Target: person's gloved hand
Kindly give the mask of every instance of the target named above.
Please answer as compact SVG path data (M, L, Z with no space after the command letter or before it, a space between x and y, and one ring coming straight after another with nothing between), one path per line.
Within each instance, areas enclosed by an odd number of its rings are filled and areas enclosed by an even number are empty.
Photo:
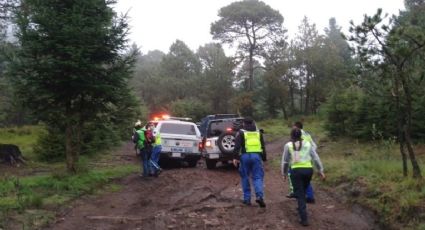
M233 165L238 168L240 163L240 160L236 159L233 159Z
M265 161L263 162L267 161L267 155L264 151L261 155L262 161Z

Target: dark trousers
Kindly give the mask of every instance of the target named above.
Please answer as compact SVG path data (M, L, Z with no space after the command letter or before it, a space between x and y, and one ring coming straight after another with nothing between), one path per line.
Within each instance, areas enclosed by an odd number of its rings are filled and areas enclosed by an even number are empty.
M306 192L307 188L310 184L311 179L313 174L313 169L311 168L295 168L294 170L293 168L291 173L290 178L293 184L294 192L297 198L298 204L298 212L301 219L301 221L307 221L306 200Z

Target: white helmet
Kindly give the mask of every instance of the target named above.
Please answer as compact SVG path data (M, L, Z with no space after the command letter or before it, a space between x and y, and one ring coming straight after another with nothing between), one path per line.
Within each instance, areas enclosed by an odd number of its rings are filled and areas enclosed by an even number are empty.
M137 127L135 126L140 126L141 127L142 126L142 122L139 120L138 119L134 126Z

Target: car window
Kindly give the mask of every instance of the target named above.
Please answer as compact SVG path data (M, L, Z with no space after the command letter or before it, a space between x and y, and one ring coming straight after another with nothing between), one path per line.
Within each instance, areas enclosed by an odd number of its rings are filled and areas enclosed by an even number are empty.
M235 120L219 120L217 121L211 121L209 126L208 133L208 137L218 136L225 132L229 130L229 129L234 130L235 126L241 121Z
M167 123L163 123L160 128L160 133L178 134L183 135L196 135L195 125L185 124L179 124Z

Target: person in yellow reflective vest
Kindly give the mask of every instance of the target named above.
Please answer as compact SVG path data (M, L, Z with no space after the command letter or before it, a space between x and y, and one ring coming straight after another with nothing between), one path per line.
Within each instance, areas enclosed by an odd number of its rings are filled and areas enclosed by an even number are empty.
M154 131L154 139L152 153L150 161L151 171L152 175L156 177L162 172L162 170L158 163L159 162L160 154L160 153L162 149L161 140L161 136L158 129L157 131Z
M302 122L298 121L296 121L293 125L292 129L293 128L297 128L300 129L302 133L302 137L303 141L309 141L312 146L312 147L316 152L317 154L317 146L312 137L309 133L304 130L303 131L303 126ZM311 182L306 191L306 202L309 203L315 203L314 192ZM289 180L289 182L290 194L286 196L289 198L296 198L296 197L293 191L293 188L291 180ZM290 168L288 174L288 175L290 179L291 170Z
M303 141L302 136L302 131L298 127L291 130L291 140L285 144L282 156L282 162L281 167L285 182L288 176L288 169L292 170L290 177L293 184L294 192L298 202L298 211L300 218L300 224L304 226L309 226L306 207L306 190L310 183L313 173L313 164L316 167L321 178L325 179L324 169L319 157L309 141Z
M263 136L261 132L256 130L255 122L250 118L245 118L243 122L243 129L239 130L236 135L235 138L234 158L233 163L236 167L239 165L239 170L241 178L241 183L243 191L243 204L247 205L251 205L251 196L250 177L251 177L256 197L256 201L260 207L266 207L264 200L263 182L264 174L263 165L262 161L266 161L266 151Z

